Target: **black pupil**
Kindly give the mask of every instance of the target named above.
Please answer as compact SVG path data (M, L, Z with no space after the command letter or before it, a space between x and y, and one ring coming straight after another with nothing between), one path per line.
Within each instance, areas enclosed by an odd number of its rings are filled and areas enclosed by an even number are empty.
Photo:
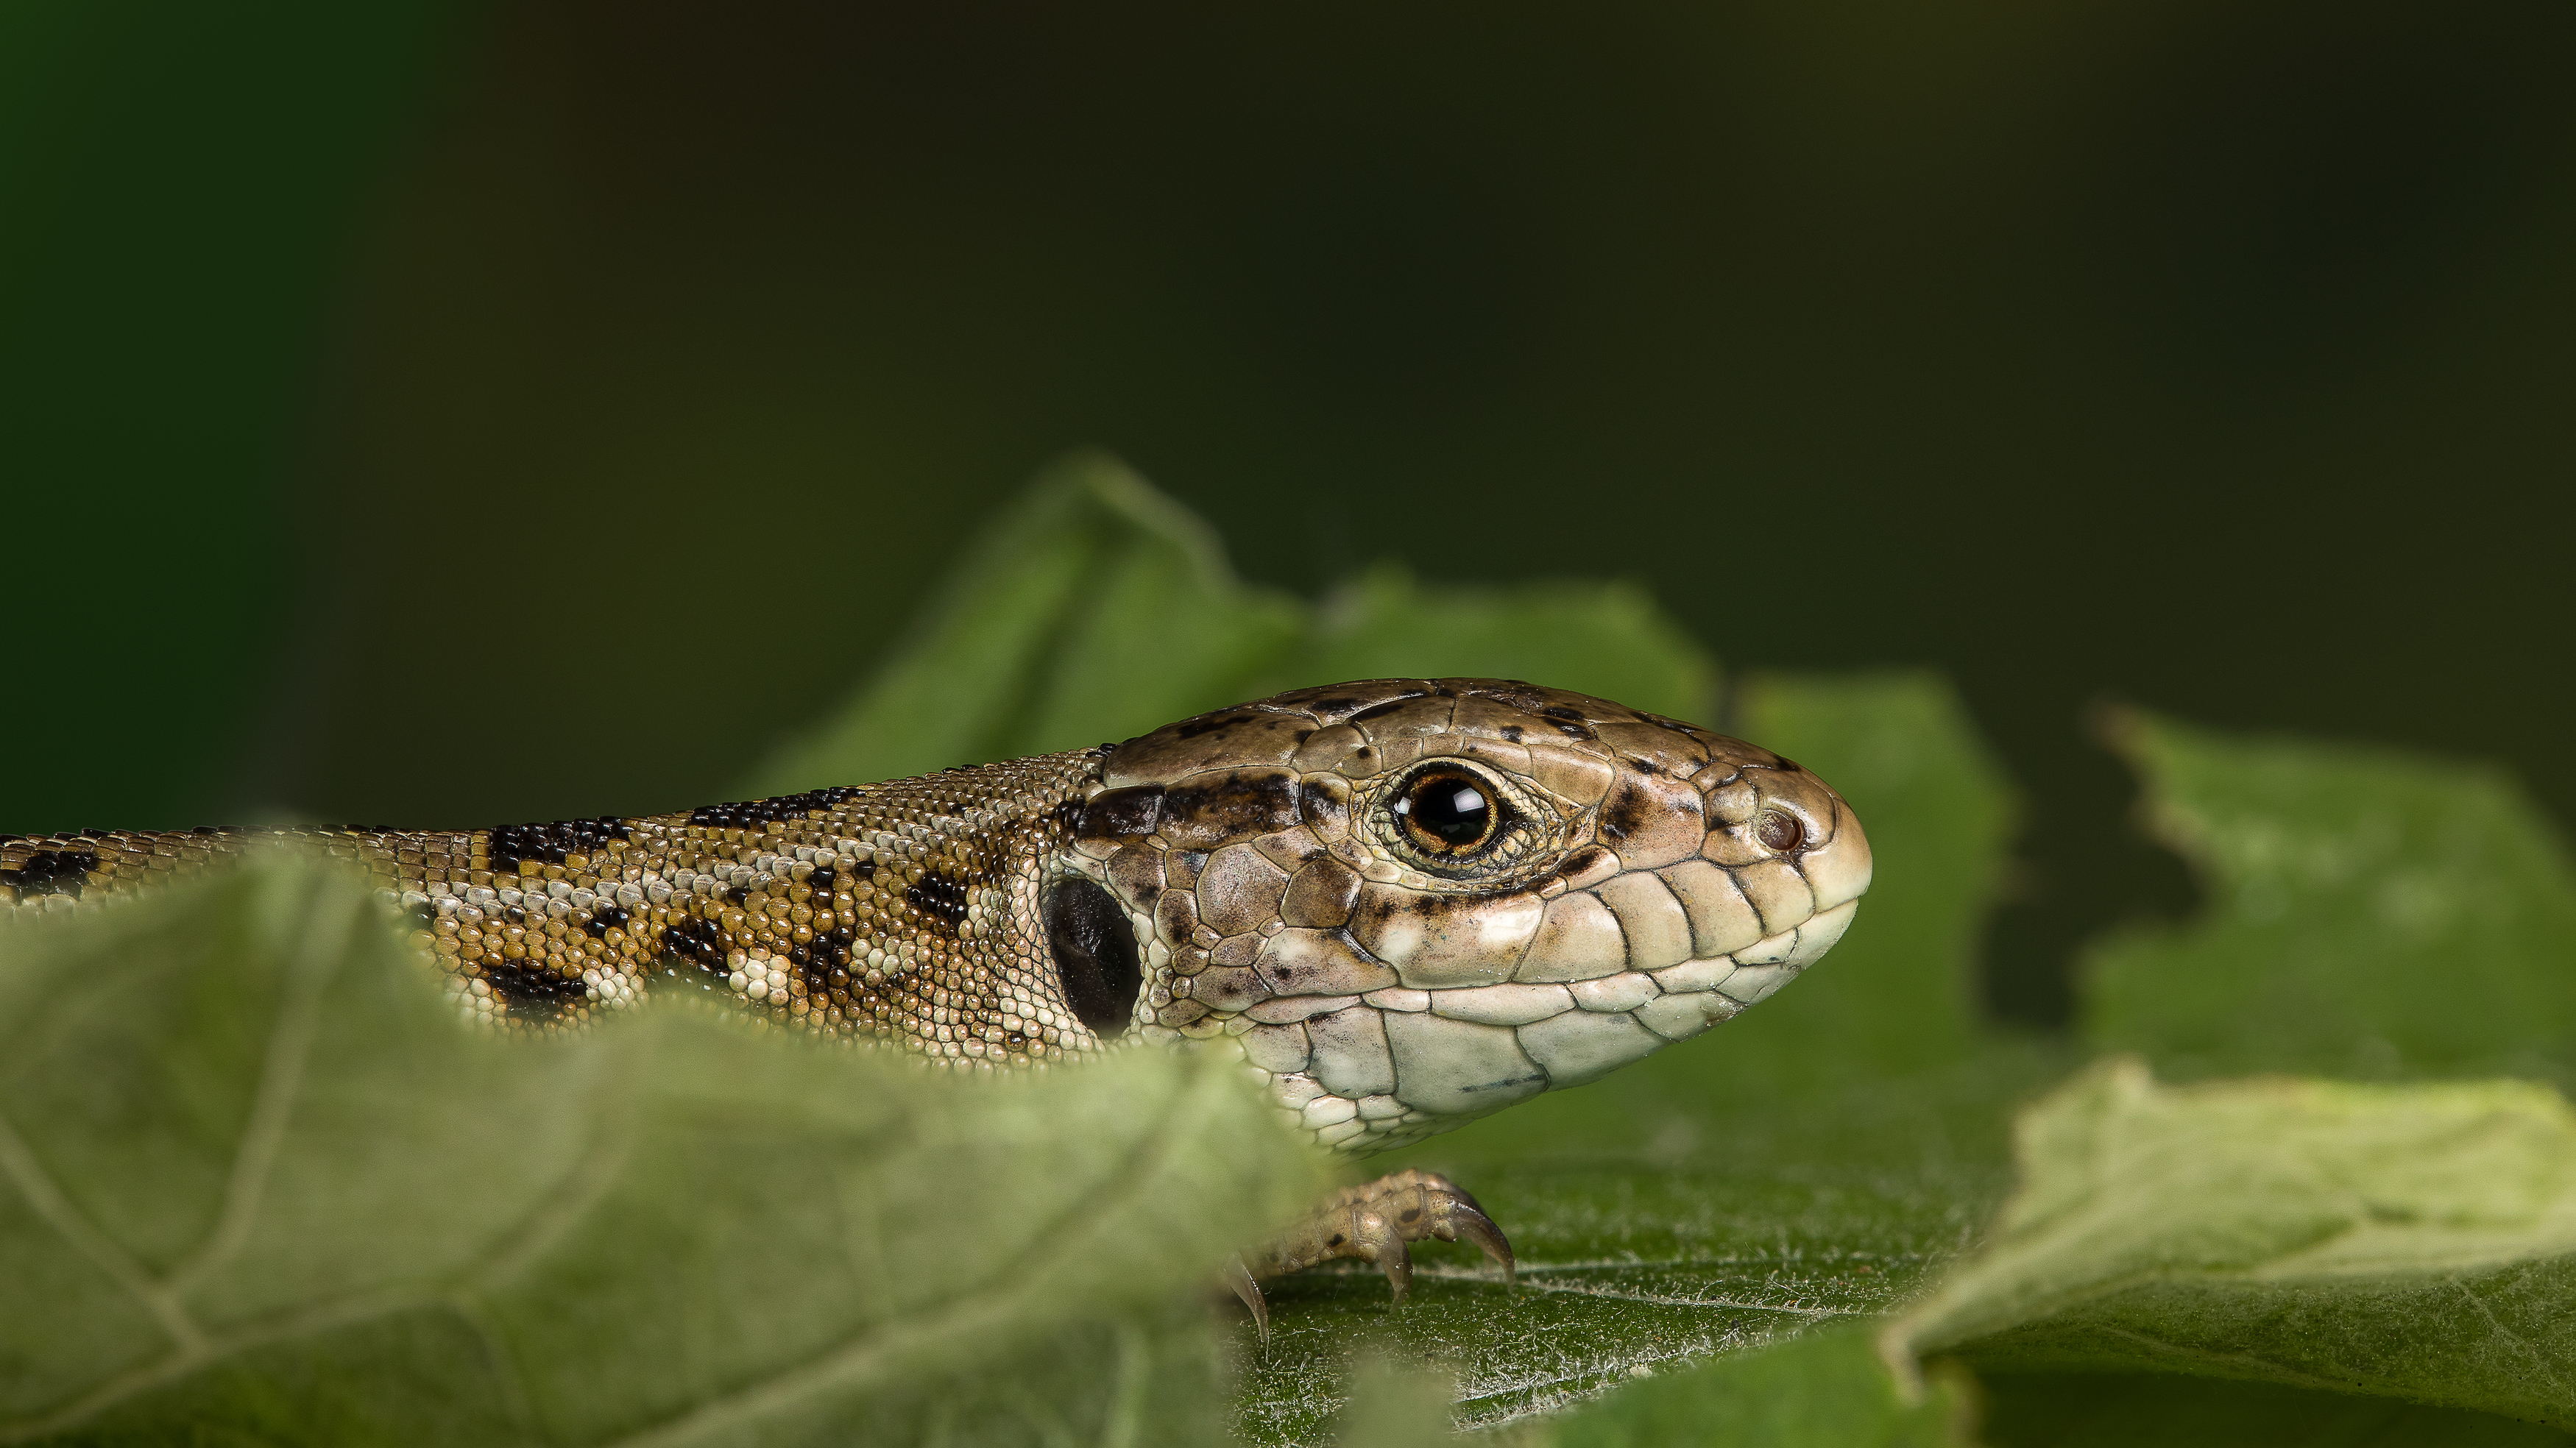
M1407 816L1416 827L1453 848L1472 846L1485 838L1492 818L1492 804L1482 789L1456 776L1439 776L1424 781L1413 788L1405 800Z

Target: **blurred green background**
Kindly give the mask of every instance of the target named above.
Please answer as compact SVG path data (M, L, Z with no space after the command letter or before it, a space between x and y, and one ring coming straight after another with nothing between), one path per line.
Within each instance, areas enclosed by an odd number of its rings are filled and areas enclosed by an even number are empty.
M720 797L865 671L975 524L1068 445L1108 446L1219 526L1249 577L1311 594L1386 556L1438 581L1632 578L1734 665L1930 664L1950 673L2026 795L2022 880L1989 938L1989 991L2006 1017L2057 1021L2073 944L2122 916L2188 906L2182 869L2128 827L2132 781L2086 732L2091 704L2127 700L2200 722L2395 742L2510 765L2563 824L2576 812L2565 629L2576 350L2576 11L2548 3L2244 3L1290 6L282 3L222 7L25 0L0 8L0 498L16 628L0 830L192 823L273 815L457 825L672 808Z

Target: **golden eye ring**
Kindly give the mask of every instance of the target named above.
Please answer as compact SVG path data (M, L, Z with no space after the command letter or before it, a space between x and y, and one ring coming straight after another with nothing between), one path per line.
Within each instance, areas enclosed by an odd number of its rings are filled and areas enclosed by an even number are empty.
M1474 854L1493 841L1503 822L1506 810L1491 785L1470 772L1452 768L1433 768L1422 771L1404 784L1389 808L1406 843L1432 859L1455 859Z

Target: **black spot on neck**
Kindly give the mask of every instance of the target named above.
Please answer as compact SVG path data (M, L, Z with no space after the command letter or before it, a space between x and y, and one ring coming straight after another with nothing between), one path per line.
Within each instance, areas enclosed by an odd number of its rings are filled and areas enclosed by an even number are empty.
M705 806L691 812L691 825L718 828L740 828L806 819L815 813L833 808L859 792L855 787L831 787L768 799Z
M561 977L543 968L517 964L505 964L497 967L486 965L483 976L493 993L515 1017L543 1022L559 1019L587 997L587 987L581 979Z
M966 884L954 876L938 872L924 874L923 880L905 889L905 899L916 911L942 929L942 933L954 935L965 920L968 912L968 894Z
M1060 829L1069 832L1077 831L1085 807L1080 799L1068 798L1059 801L1048 810L1048 815Z
M610 842L630 838L631 828L613 817L495 827L487 834L487 852L495 872L515 872L522 862L533 861L550 865L563 865L571 853L596 854Z
M57 894L79 899L98 863L98 855L93 851L84 849L36 850L13 869L0 869L0 889L15 888L23 899Z
M662 942L665 957L692 966L701 971L717 974L729 973L728 947L721 928L715 923L695 913L681 916L664 931Z

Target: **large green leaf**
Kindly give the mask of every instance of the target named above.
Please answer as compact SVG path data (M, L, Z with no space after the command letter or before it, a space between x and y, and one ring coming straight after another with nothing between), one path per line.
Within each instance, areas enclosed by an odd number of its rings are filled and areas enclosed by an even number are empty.
M1365 1170L1432 1165L1473 1189L1511 1232L1524 1264L1523 1287L1508 1292L1455 1250L1432 1248L1414 1303L1395 1313L1374 1275L1321 1273L1275 1285L1271 1340L1239 1327L1239 1430L1260 1442L1319 1442L1342 1406L1348 1372L1387 1354L1438 1362L1458 1385L1462 1423L1497 1423L1594 1393L1662 1363L1880 1311L1957 1250L2007 1184L2007 1106L2046 1077L2042 1055L1987 1044L1969 1010L1969 964L1979 915L1996 882L2009 812L1998 776L1946 686L1926 676L1748 678L1734 692L1735 727L1811 766L1852 800L1870 833L1881 879L1853 931L1812 978L1721 1030L1580 1090L1552 1094ZM1124 472L1096 459L1062 467L980 545L914 647L821 733L831 749L779 763L759 784L781 790L1006 752L1079 746L1276 688L1361 677L1475 675L1527 678L1707 722L1718 709L1716 664L1634 588L1563 580L1478 589L1428 585L1383 566L1309 610L1233 583L1200 527ZM1167 647L1173 608L1107 609L1097 577L1120 569L1181 576L1207 631L1242 639L1235 652ZM865 750L908 733L951 740L904 757ZM1067 668L1052 654L1069 628L1099 667Z
M2551 1430L2427 1404L2462 1404L2564 1422L2576 1347L2555 1325L2576 1315L2576 1278L2544 1212L2499 1235L2494 1263L2445 1264L2436 1212L2391 1241L2421 1253L2373 1269L2302 1275L2325 1257L2299 1233L2348 1234L2354 1211L2413 1201L2427 1169L2455 1172L2454 1190L2511 1196L2551 1169L2563 1106L2533 1086L2483 1085L2420 1097L2318 1083L2215 1087L2207 1098L2145 1088L2141 1107L2102 1118L2149 1141L2200 1175L2147 1180L2147 1158L2091 1141L2092 1160L2026 1164L2067 1184L2113 1159L2134 1168L2103 1199L2172 1215L2087 1240L1999 1246L1944 1291L2002 1317L1971 1353L1986 1375L2000 1443L2100 1441L2099 1425L2116 1421L2121 1442L2212 1441L2211 1424L2243 1422L2242 1442L2274 1442L2284 1421L2315 1423L2318 1442L2516 1442ZM2103 1046L2139 1052L2176 1077L2287 1069L2362 1078L2516 1074L2568 1082L2576 1051L2576 885L2556 837L2509 781L2474 762L2339 745L2229 735L2129 713L2112 734L2145 779L2148 824L2196 866L2208 907L2188 925L2122 933L2094 948L2087 963L2085 1033ZM2443 1123L2490 1096L2537 1138L2454 1140ZM1999 1306L2004 1260L2081 1299L2081 1305ZM2163 1278L2116 1285L2122 1251L2162 1251ZM2318 1386L2390 1394L2409 1403L2347 1398ZM2311 1392L2211 1379L2302 1382ZM2099 1077L2062 1100L2101 1099ZM2160 1371L2102 1377L2101 1366ZM2298 1155L2268 1138L2298 1136Z
M2494 1074L2543 1077L2576 1086L2576 874L2554 832L2518 788L2491 767L2451 757L2227 735L2145 715L2128 715L2115 737L2146 779L2151 827L2196 865L2210 900L2205 917L2183 928L2130 934L2103 945L2091 957L2086 1034L2106 1049L2138 1051L2178 1078L2275 1069L2357 1077Z
M1890 1352L1956 1351L1981 1367L2160 1370L2396 1397L2576 1425L2576 1113L2547 1085L2511 1082L2380 1085L2279 1079L2159 1087L2136 1058L2112 1058L2027 1112L2018 1128L2021 1183L1985 1249L1889 1331Z
M1322 1180L1237 1084L1202 1061L1140 1051L1099 1069L1035 1079L954 1078L676 1007L534 1046L479 1039L462 1028L357 882L272 863L71 921L0 929L0 1441L163 1441L178 1435L271 1442L777 1443L1118 1436L1182 1442L1207 1431L1218 1360L1193 1303L1209 1262L1311 1196Z
M1833 1328L1920 1294L1970 1243L2007 1181L2009 1106L2069 1063L2047 1049L1997 1040L1971 1010L1969 963L2009 822L2005 792L1947 691L1934 679L1897 675L1738 680L1723 724L1801 759L1847 794L1872 834L1879 878L1853 932L1811 980L1711 1035L1576 1091L1554 1093L1369 1168L1425 1164L1467 1183L1516 1237L1524 1285L1508 1292L1462 1251L1431 1250L1415 1303L1396 1313L1371 1274L1317 1274L1275 1285L1272 1340L1239 1331L1238 1429L1260 1443L1320 1442L1344 1413L1348 1377L1398 1359L1437 1363L1463 1424L1506 1425L1695 1358L1713 1364L1658 1384L1639 1424L1694 1400L1676 1382L1724 1379L1740 1350ZM2209 920L2180 932L2123 938L2099 955L2091 1033L2198 1072L2245 1069L2535 1070L2565 1052L2571 972L2550 971L2576 910L2547 835L2501 783L2476 771L2295 746L2248 746L2145 720L2127 736L2147 770L2162 829L2203 863L2218 903ZM947 758L1084 744L1239 695L1347 677L1473 673L1538 679L1705 721L1719 708L1716 665L1631 589L1572 581L1470 589L1428 585L1383 565L1311 611L1232 583L1204 533L1133 480L1096 461L1063 471L996 530L919 647L856 703L835 737L889 737L947 716ZM2143 1360L2063 1347L2072 1308L1997 1308L1976 1349L2004 1424L2034 1442L2072 1421L2038 1365L2137 1368ZM1168 647L1168 607L1115 608L1117 569L1184 579L1205 645ZM2251 1178L2184 1191L2203 1211L2306 1219L2293 1186ZM2363 1337L2383 1327L2387 1301L2341 1277L2299 1301ZM2179 1432L2222 1387L2202 1360L2154 1358ZM2122 1271L2115 1241L2065 1243L2049 1268L2079 1286ZM2177 1273L2212 1281L2232 1270L2220 1234L2162 1243ZM2314 1344L2280 1324L2227 1327L2252 1354L2298 1363ZM2346 1394L2269 1388L2275 1412L2353 1422ZM2394 1378L2371 1387L2436 1402L2512 1407L2492 1392ZM1760 1357L1769 1375L1852 1371L1821 1344ZM1942 1290L1943 1313L1991 1288L1999 1255ZM2405 1431L2428 1435L2472 1421L2454 1408L2406 1407ZM2366 1152L2344 1165L2360 1187L2403 1160ZM831 776L772 776L778 788L885 772L880 762ZM1581 1421L1625 1424L1630 1388ZM1744 1441L1808 1442L1788 1417ZM1091 664L1068 670L1057 655L1068 635ZM997 701L943 715L924 700Z

